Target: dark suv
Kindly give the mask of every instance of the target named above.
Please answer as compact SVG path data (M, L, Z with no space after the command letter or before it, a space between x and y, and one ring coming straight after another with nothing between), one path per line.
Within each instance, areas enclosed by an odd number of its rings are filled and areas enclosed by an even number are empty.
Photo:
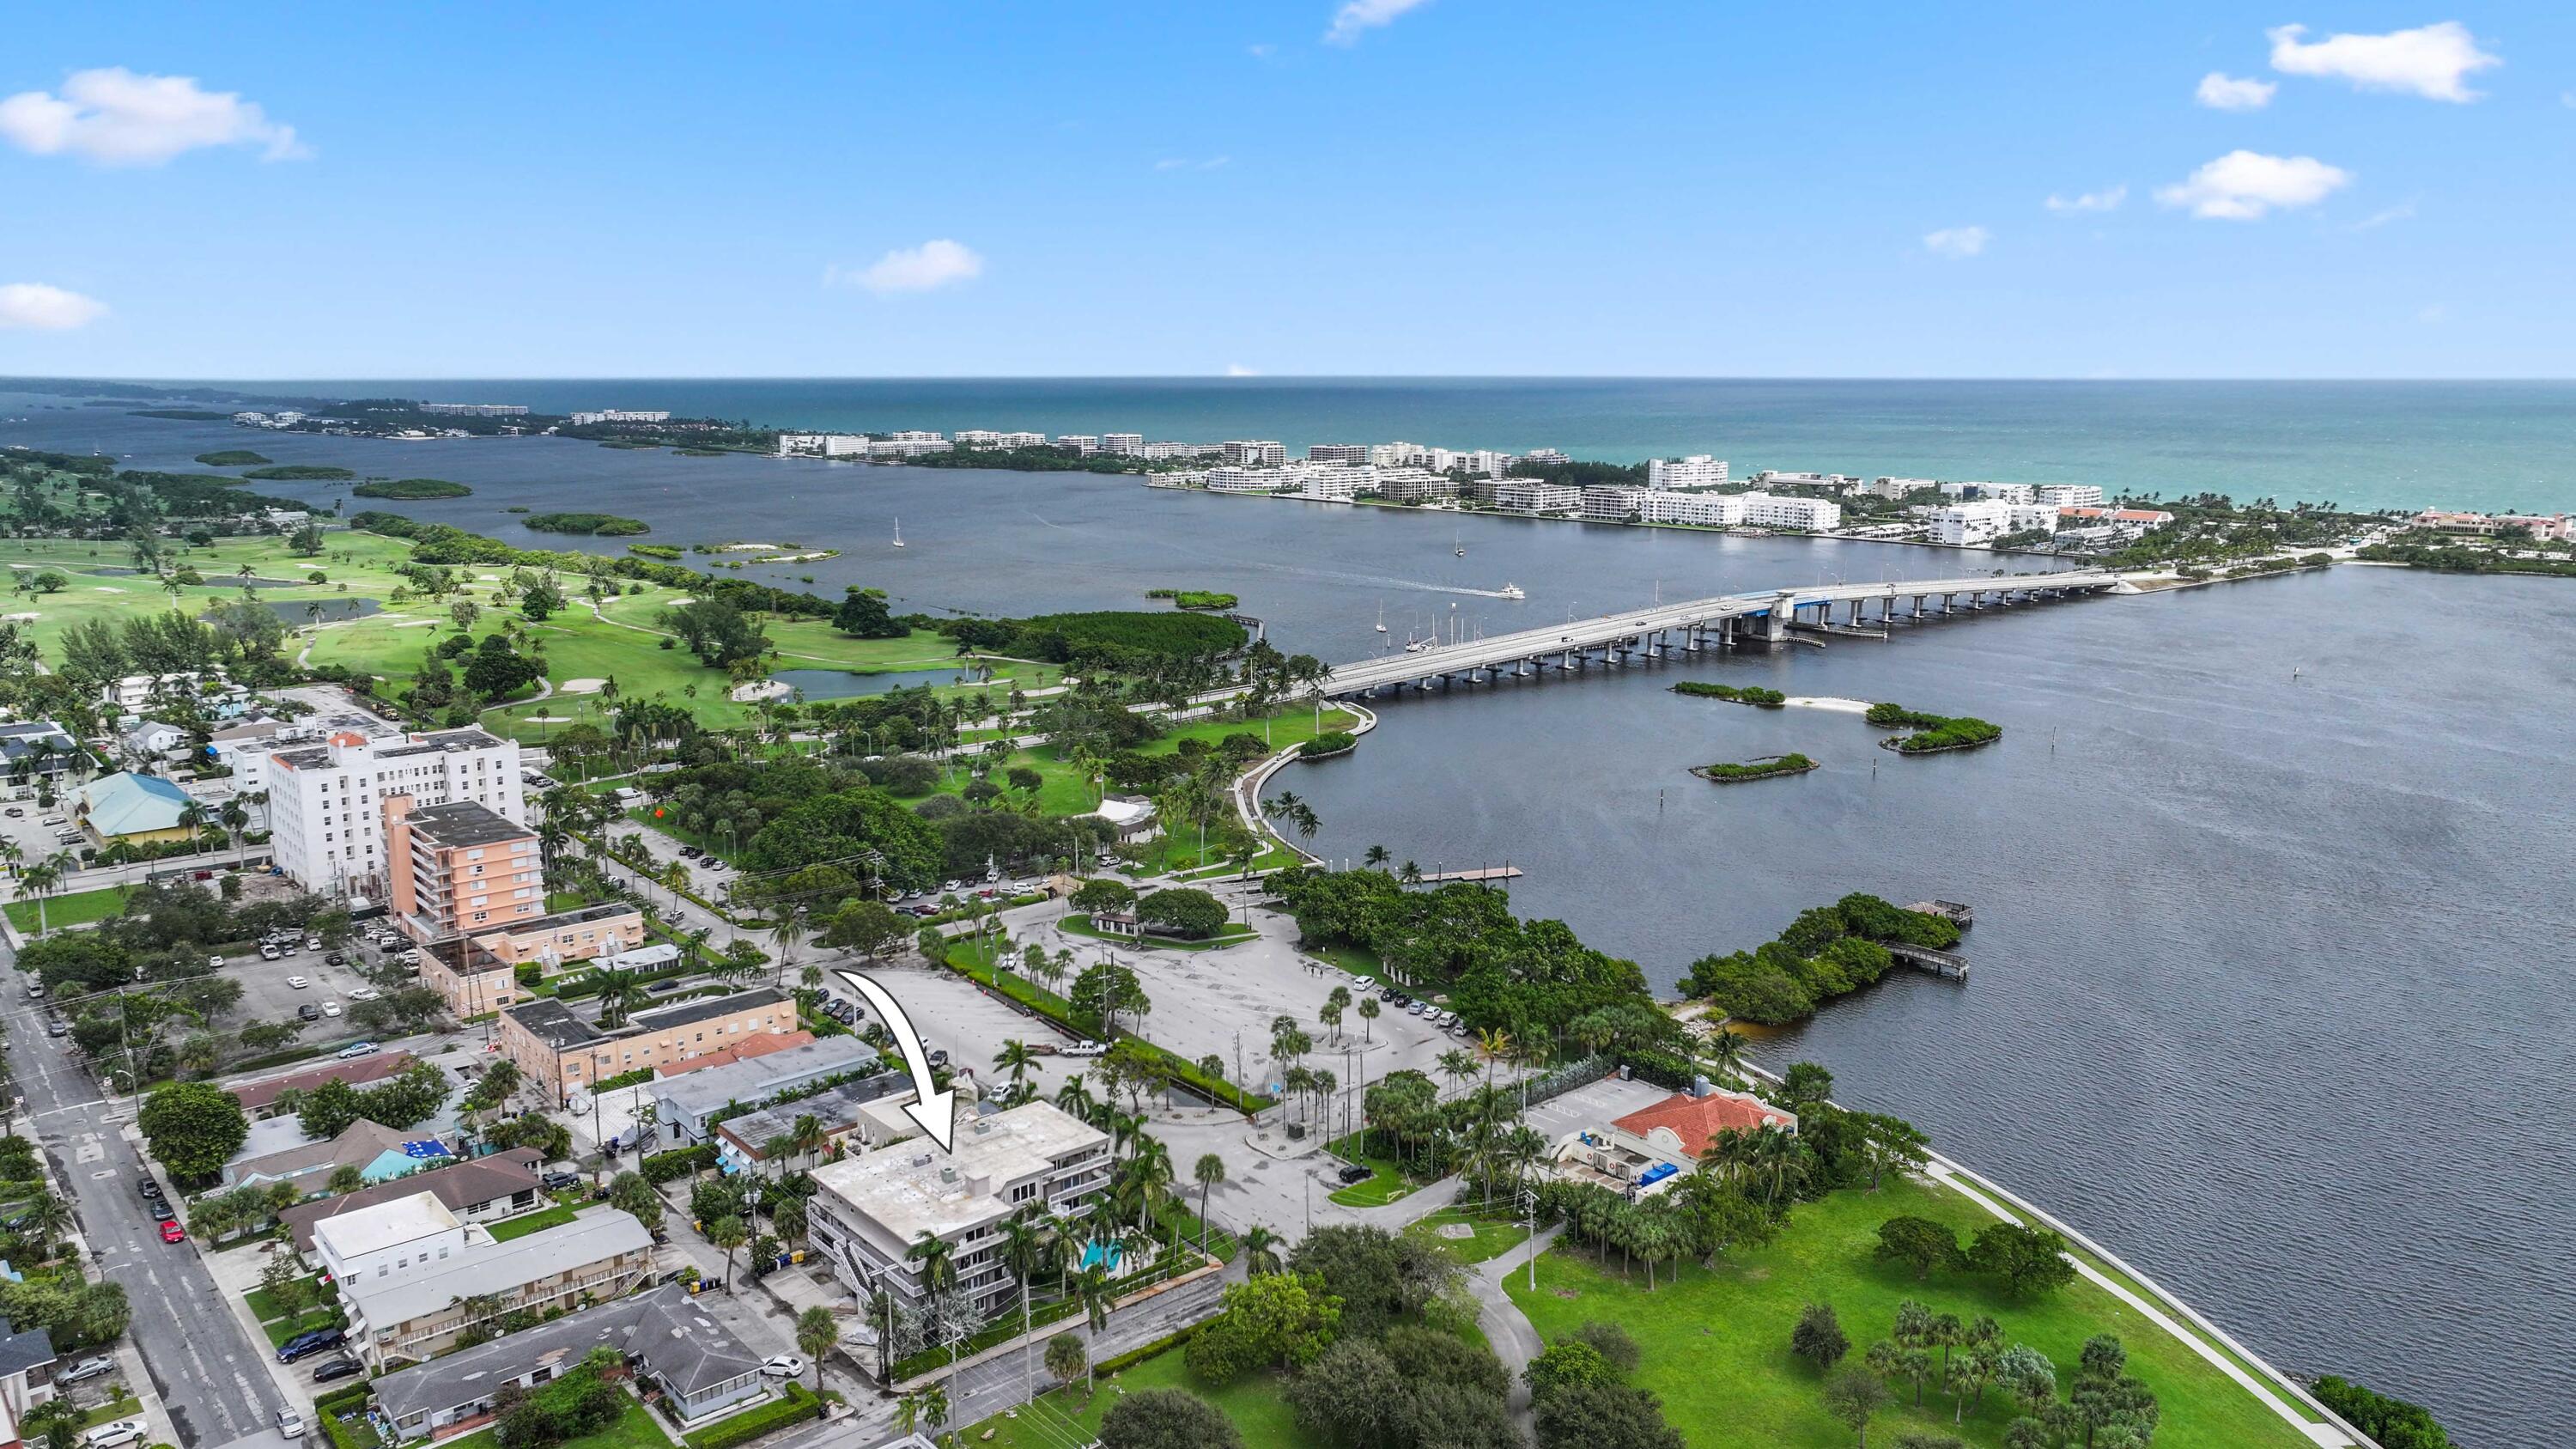
M298 1334L279 1347L277 1356L280 1363L293 1363L303 1358L327 1349L338 1347L346 1339L343 1329L334 1327L313 1330Z

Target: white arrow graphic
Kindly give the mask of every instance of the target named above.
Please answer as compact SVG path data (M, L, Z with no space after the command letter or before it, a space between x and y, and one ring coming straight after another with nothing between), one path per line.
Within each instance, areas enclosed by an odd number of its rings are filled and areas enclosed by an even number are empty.
M953 1152L955 1091L935 1090L926 1048L902 1006L886 988L863 973L843 968L836 973L866 1000L881 1018L894 1038L913 1082L917 1100L904 1109L944 1151Z

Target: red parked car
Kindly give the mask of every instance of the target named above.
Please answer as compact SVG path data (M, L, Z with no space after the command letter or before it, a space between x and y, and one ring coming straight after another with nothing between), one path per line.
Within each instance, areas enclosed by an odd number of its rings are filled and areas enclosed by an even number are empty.
M165 1221L160 1224L160 1234L163 1242L175 1244L184 1241L185 1233L180 1223L175 1221Z

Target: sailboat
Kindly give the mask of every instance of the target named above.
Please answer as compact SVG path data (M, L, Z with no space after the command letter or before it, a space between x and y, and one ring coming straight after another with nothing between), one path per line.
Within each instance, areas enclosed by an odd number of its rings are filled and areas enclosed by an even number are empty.
M1453 546L1455 556L1463 558L1467 552L1463 545L1463 541L1453 531Z
M900 549L906 546L901 536L899 518L895 518L891 546Z
M1384 605L1382 600L1377 622L1375 626L1375 631L1381 634L1387 634L1388 630L1384 620Z

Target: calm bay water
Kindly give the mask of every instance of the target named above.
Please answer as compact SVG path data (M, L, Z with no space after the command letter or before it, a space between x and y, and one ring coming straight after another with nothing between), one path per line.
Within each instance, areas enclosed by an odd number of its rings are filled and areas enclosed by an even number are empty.
M1424 864L1522 864L1518 909L1559 918L1668 985L1698 956L1765 940L1801 908L1854 889L1973 902L1970 984L1900 975L1762 1046L1767 1063L1811 1056L1835 1069L1845 1098L1921 1121L1941 1145L2100 1236L2288 1369L2347 1373L2431 1405L2468 1445L2547 1444L2576 1432L2563 1366L2576 1334L2576 1222L2563 1209L2576 1149L2576 1000L2560 967L2576 881L2576 819L2562 803L2576 676L2563 651L2576 600L2565 581L2450 578L2357 567L2330 574L1984 615L1860 641L1384 704L1385 725L1358 754L1283 776L1324 818L1318 849L1353 858L1374 842ZM210 447L255 446L275 459L470 482L477 496L398 509L533 544L504 507L598 508L645 518L663 543L757 540L841 547L841 558L745 575L885 586L912 609L1135 607L1152 586L1234 590L1282 646L1345 661L1381 648L1374 626L1503 630L1647 601L1810 580L1930 577L1994 562L1936 550L1435 517L1150 491L1125 480L669 457L552 440L398 444L260 435L90 411L35 411L0 438L175 467ZM1994 749L1907 761L1877 750L1864 723L1826 711L1757 711L1668 693L1681 676L1957 709L2007 726ZM2563 479L2567 391L2525 399L2558 424L2499 421L2489 455ZM946 423L1046 426L1047 384L868 384L888 389L994 389ZM1565 432L1529 437L1360 415L1312 434L1587 447ZM1807 777L1719 789L1685 775L1688 765L1795 749L1824 763ZM478 383L438 394L703 408L626 383L573 397ZM1090 383L1148 432L1293 434L1289 427L1151 426L1152 387ZM1819 452L1780 462L2018 477L2004 464L1874 463ZM2285 419L2271 447L2292 453L2313 423ZM272 483L261 491L326 501L346 490ZM690 385L705 399L801 384ZM817 423L884 426L943 417L813 417ZM2476 408L2435 432L2477 432Z

